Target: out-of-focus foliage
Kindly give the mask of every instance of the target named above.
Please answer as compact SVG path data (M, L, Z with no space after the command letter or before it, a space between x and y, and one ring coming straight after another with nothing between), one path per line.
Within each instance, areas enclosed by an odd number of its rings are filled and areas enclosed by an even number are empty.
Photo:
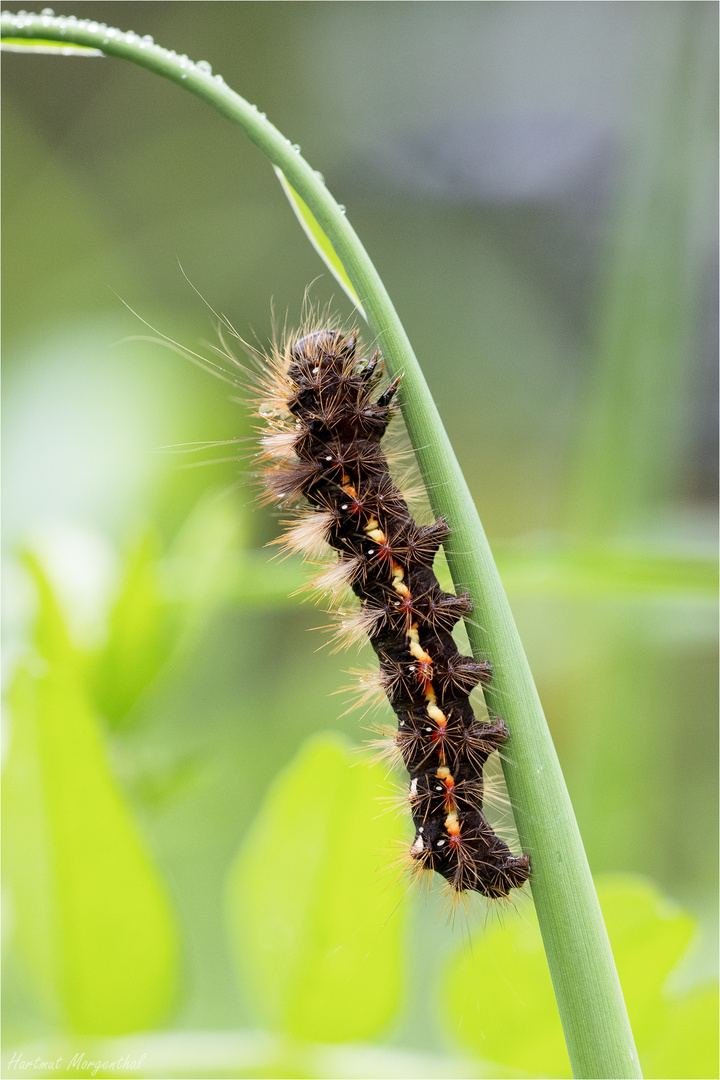
M310 1040L329 1042L369 1039L387 1027L396 1014L401 1000L403 931L407 906L401 905L402 893L386 870L391 838L401 841L401 830L390 815L378 813L391 794L383 770L353 756L337 738L317 736L305 745L297 761L272 785L232 869L228 889L228 923L239 968L252 992L253 1009L269 1029Z
M672 1077L709 1077L717 1071L718 1055L715 1021L719 999L716 982L687 991L673 991L671 976L697 931L696 921L660 895L655 887L642 878L606 877L598 881L598 891L645 1076L648 1080ZM472 938L472 943L449 963L442 994L446 1023L460 1045L521 1074L542 1077L571 1077L570 1068L538 926L531 910L504 913L495 925Z
M178 957L177 929L168 894L129 806L113 776L80 656L69 641L64 621L43 571L35 560L30 562L41 599L33 654L16 672L9 694L14 727L3 783L3 874L10 901L15 943L33 982L37 1001L56 1025L81 1034L111 1034L156 1026L164 1020L177 993Z
M380 930L393 874L378 874L379 902L348 873L351 833L368 865L395 823L365 803L372 777L360 760L343 781L355 802L335 798L346 752L325 747L330 785L302 779L325 744L305 740L331 728L358 743L368 724L333 696L357 662L334 657L312 630L328 618L288 597L303 581L297 563L270 559L263 547L278 525L258 509L233 457L250 451L253 431L227 384L138 336L151 333L114 298L117 293L154 327L215 360L216 324L175 266L250 340L268 341L273 321L295 323L309 281L313 300L351 311L293 218L266 161L180 90L118 61L9 55L4 61L4 264L5 630L10 716L5 786L6 923L5 1038L10 1053L144 1059L134 1076L518 1076L534 1022L544 1023L546 1063L564 1069L528 902L496 919L471 906L472 954L452 961L464 931L438 916L435 894L415 905L407 895ZM648 1076L684 1077L711 1068L717 1021L707 1011L716 954L716 747L713 336L706 268L713 266L716 6L707 4L140 4L94 1L76 13L132 28L196 59L205 58L295 141L347 209L406 323L490 535L555 738L594 872L642 872L689 914L659 902L653 887L629 883L604 898ZM341 922L351 910L357 932L336 955L322 940L322 915L293 884L324 866L329 876L320 896ZM334 1017L383 959L388 998L354 1006L352 1035L374 1043L346 1046ZM500 1056L497 1026L479 1042L476 1003L529 1011ZM305 927L275 982L271 918ZM447 1054L458 1025L446 1012L470 969L463 1057ZM668 982L672 933L678 957L697 918L705 935ZM307 843L319 815L329 843L322 853ZM289 979L300 979L305 997L289 1005ZM646 946L642 987L629 969ZM516 965L511 944L528 945L527 964ZM32 579L16 550L35 552ZM284 841L277 808L291 803ZM88 1031L139 1033L96 1041Z

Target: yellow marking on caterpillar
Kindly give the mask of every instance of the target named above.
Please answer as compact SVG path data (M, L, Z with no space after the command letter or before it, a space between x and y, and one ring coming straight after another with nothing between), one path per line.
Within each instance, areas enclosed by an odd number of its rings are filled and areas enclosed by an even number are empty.
M446 832L451 836L460 836L460 825L456 813L452 811L446 818L444 824Z
M421 662L433 664L432 656L424 650L420 644L417 624L413 623L406 634L409 650L413 658ZM431 683L424 690L425 699L428 703L426 709L428 716L436 722L439 727L446 727L448 718L437 705L437 696ZM412 596L409 587L404 583L405 571L395 560L391 560L392 572L392 585L395 591L404 598ZM363 527L363 531L376 543L387 543L387 538L375 516L373 514ZM350 483L350 478L343 473L341 488L352 499L358 499L356 488ZM437 774L439 778L452 785L454 782L447 766L442 765ZM418 852L423 850L423 839L419 836L411 851ZM441 759L444 759L444 751L440 750ZM410 799L417 793L411 790ZM458 824L456 833L460 833Z
M429 656L418 642L408 635L409 641L409 650L413 657L419 660L428 661L431 659Z
M440 766L436 772L436 777L439 779L444 780L448 778L452 779L449 768L446 766Z

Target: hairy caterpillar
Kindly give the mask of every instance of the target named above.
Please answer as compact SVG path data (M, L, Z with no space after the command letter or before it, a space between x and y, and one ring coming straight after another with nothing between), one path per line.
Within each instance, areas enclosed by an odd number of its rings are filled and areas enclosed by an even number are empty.
M328 592L349 585L361 606L343 628L351 634L366 633L380 661L377 680L397 715L398 731L392 734L388 754L401 758L410 776L408 799L416 831L410 851L413 868L437 871L456 893L471 889L491 898L505 897L529 878L529 856L515 857L483 816L483 768L489 755L510 736L502 719L478 721L468 699L472 689L491 680L491 665L460 655L450 631L471 608L469 597L443 592L432 570L434 558L449 530L442 518L427 526L416 525L399 490L392 481L380 443L393 413L398 377L373 401L384 364L378 350L369 360L362 357L356 334L320 327L276 349L261 380L258 414L266 420L260 456L266 501L290 508L303 496L308 504L281 539L287 550L315 556L326 544L337 551L338 559L315 583Z

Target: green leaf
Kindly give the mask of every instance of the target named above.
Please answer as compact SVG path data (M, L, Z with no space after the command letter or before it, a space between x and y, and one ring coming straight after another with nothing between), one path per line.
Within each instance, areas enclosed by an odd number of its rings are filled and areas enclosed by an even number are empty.
M0 43L3 51L70 56L101 57L105 55L101 50L76 44L72 45L57 41L39 38L31 40L22 38L2 37Z
M662 1029L658 1032L655 1042L642 1054L647 1078L681 1078L685 1080L701 1080L718 1075L718 1011L719 1005L718 986L714 985L694 991L677 1000L668 1011Z
M22 563L30 574L37 594L38 604L33 632L33 643L39 657L73 665L80 665L79 654L71 639L62 610L39 559L32 552L26 551L21 554Z
M273 168L288 199L301 225L312 245L343 289L356 306L362 317L366 317L358 296L332 244L307 205L290 184L283 173L277 166Z
M168 607L163 597L159 577L159 546L153 533L145 533L128 553L123 577L110 615L108 639L105 647L97 657L93 676L95 695L99 710L113 725L122 721L138 697L157 674L173 650L179 630L171 625Z
M227 894L229 925L238 967L246 980L255 1007L266 1025L299 1038L331 1042L365 1039L376 1034L395 1016L401 993L401 946L407 906L401 887L388 872L388 838L400 831L390 815L382 814L378 799L389 792L383 769L357 759L336 736L325 735L310 739L272 786L231 871Z
M43 1010L61 1027L81 1033L114 1034L149 1027L161 1021L176 994L177 946L174 920L164 885L109 768L98 724L83 682L83 673L73 653L47 581L43 583L37 640L43 652L17 671L10 692L12 734L3 783L3 861L15 942Z
M689 945L695 929L694 919L663 897L649 881L629 876L601 878L597 888L646 1078L680 1078L712 1075L717 1063L717 1015L707 1024L712 992L706 989L673 998L666 990L667 978ZM569 1077L571 1073L535 913L526 910L508 914L472 942L472 951L456 955L449 964L442 997L448 1029L461 1044L511 1070L542 1077Z

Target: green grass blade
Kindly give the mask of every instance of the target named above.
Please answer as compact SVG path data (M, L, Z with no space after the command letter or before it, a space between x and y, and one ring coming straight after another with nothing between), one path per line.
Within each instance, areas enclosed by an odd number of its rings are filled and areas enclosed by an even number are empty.
M637 107L628 109L635 137L628 140L628 157L607 242L608 254L603 290L593 321L596 328L594 365L583 415L570 521L576 533L596 537L627 534L645 527L677 487L677 473L684 454L679 442L680 420L687 403L687 367L694 348L691 331L701 269L710 258L710 233L700 242L707 221L712 219L716 197L710 179L717 154L715 9L681 5L661 13L646 51L645 94Z

